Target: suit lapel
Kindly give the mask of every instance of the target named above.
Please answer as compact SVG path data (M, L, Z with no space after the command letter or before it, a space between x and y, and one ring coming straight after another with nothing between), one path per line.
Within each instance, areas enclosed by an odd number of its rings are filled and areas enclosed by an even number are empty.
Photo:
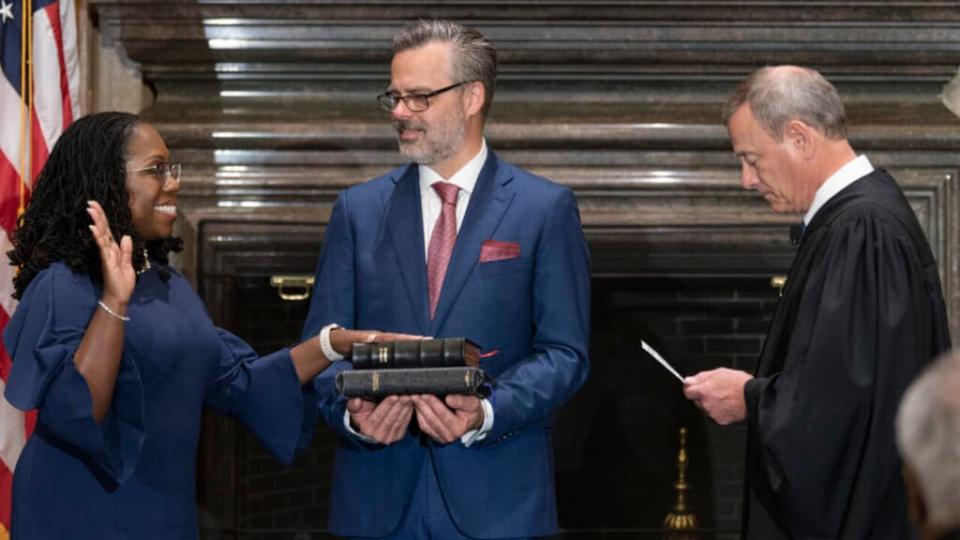
M436 315L430 327L430 335L435 335L455 303L468 278L478 262L482 243L493 235L514 195L512 191L506 187L513 177L507 169L501 166L495 154L491 151L480 173L463 220L445 277L438 304Z
M385 224L397 261L397 265L416 317L416 323L422 334L427 334L429 326L426 280L426 269L423 238L423 230L418 169L416 165L410 165L396 182L396 186L389 198L384 218Z

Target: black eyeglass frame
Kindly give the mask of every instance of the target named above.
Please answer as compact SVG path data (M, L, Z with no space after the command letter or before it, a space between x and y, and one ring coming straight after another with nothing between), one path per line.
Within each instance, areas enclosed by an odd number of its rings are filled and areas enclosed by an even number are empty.
M387 112L392 112L399 104L402 101L411 112L422 112L428 109L430 104L428 99L458 87L476 81L463 81L426 93L421 94L417 93L404 95L399 95L389 91L383 93L377 96L376 99L381 108ZM421 99L424 106L411 106L411 103L418 103Z
M160 183L161 190L167 189L173 181L179 186L182 170L182 163L159 162L151 166L127 171L130 173L140 173L151 172Z

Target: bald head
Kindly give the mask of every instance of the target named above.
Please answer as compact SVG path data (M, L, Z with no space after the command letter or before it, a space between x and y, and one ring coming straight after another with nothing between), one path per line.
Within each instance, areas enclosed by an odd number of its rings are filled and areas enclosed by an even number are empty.
M846 116L844 106L834 86L815 70L797 66L783 65L758 69L736 87L723 107L722 116L723 123L727 126L731 117L742 105L747 104L760 126L777 141L782 141L784 129L791 120L799 120L822 133L827 139L846 140Z

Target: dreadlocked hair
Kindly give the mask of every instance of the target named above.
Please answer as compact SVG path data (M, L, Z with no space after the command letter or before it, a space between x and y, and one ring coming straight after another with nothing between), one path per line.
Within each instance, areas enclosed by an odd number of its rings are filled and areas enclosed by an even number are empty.
M72 123L63 133L53 148L35 183L35 188L24 214L19 217L12 241L14 249L7 253L11 263L18 268L12 297L19 299L37 274L54 262L61 261L77 273L87 273L97 282L102 282L102 270L99 249L88 227L92 222L87 211L88 201L95 200L102 206L114 238L118 240L128 234L133 242L132 262L135 269L145 268L145 249L156 261L168 264L168 253L182 250L182 240L174 237L143 243L133 226L125 180L128 142L142 120L136 115L119 112L105 112L85 116Z

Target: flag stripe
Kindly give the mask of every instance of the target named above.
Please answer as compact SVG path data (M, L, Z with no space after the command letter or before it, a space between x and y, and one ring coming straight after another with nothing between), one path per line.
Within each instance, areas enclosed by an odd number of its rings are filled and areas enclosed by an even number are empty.
M21 144L19 126L20 126L21 104L18 88L12 87L7 77L0 77L0 110L3 120L0 130L0 154L6 156L16 171L16 163L20 156ZM0 182L7 183L8 177L0 175ZM15 173L18 178L20 173Z
M58 43L59 13L55 4L35 13L33 21L34 36L33 61L35 79L33 101L45 149L50 149L63 129L63 99L69 99L62 90L68 82L61 79L60 53ZM41 138L34 136L35 144ZM50 18L51 9L55 16ZM45 154L41 163L46 161ZM34 175L40 169L34 169Z
M73 120L79 116L79 53L75 46L64 47L64 44L75 44L77 31L73 2L61 2L59 6L59 31L57 44L59 49L60 67L62 85L61 87L64 95L63 108L63 123L64 127L68 126Z
M33 180L42 168L48 156L48 150L47 141L41 126L41 122L37 108L31 108L31 126L29 136L31 143L30 175L25 180L27 185L32 187ZM57 132L54 141L60 135Z
M5 429L10 429L4 438L0 438L0 458L4 467L11 472L14 471L16 462L24 445L25 440L23 412L14 408L4 399L0 401L0 424ZM6 386L4 381L0 381L0 391L4 391Z
M0 152L0 225L3 229L0 233L5 239L7 235L7 231L12 231L16 221L20 195L16 185L19 184L19 176L14 165L8 161L4 152ZM3 302L3 297L0 295L0 302ZM6 264L2 264L3 267L10 267Z
M4 496L0 496L0 540L9 540L9 528L11 513L11 506L9 497ZM12 492L12 474L8 471L0 463L0 493L6 494Z

